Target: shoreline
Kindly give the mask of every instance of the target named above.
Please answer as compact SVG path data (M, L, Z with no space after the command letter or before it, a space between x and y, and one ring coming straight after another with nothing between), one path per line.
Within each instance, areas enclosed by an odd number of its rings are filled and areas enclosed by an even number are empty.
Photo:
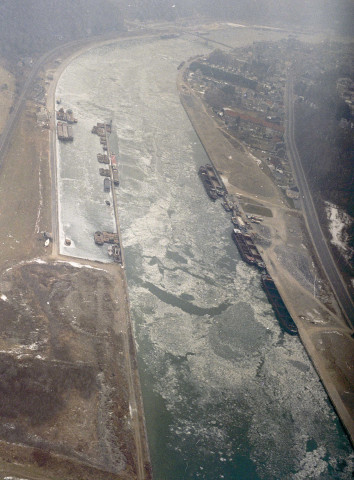
M120 283L120 287L124 300L123 304L124 320L127 338L125 342L125 352L128 365L127 373L130 392L130 409L134 427L137 452L137 480L152 479L152 472L144 410L140 379L138 368L137 355L131 320L128 284L123 262L121 266L115 263L102 263L98 261L61 254L59 247L60 236L59 231L59 212L60 208L58 198L57 173L58 160L57 156L56 115L56 100L55 96L58 82L62 74L72 61L92 48L96 48L113 43L122 42L130 39L155 36L151 33L139 36L119 36L105 40L92 42L66 57L55 71L47 92L47 110L50 115L49 146L49 159L52 187L52 203L55 203L53 212L56 217L52 218L53 232L52 252L50 258L55 261L72 262L85 266L89 266L103 270L114 278ZM115 220L117 231L120 232L119 220L115 210ZM124 258L122 242L120 240L122 259ZM54 69L46 67L45 73ZM113 197L116 192L112 191Z
M270 257L268 249L263 247L259 249L267 268L276 282L280 293L287 307L299 330L299 338L310 360L314 367L325 390L353 447L354 444L354 422L349 405L345 404L342 397L345 392L345 388L338 388L336 381L337 374L343 376L342 372L335 371L333 376L333 369L338 368L336 362L326 364L326 359L324 354L320 352L311 335L315 337L322 333L321 326L316 332L316 326L308 325L299 318L299 312L297 306L299 299L304 296L309 297L308 292L301 292L302 288L294 282L290 288L298 289L298 294L292 295L286 287L289 274L279 263L274 255ZM225 164L217 160L226 152L219 152L219 156L212 150L210 137L207 130L203 131L203 122L200 117L209 116L203 103L186 84L183 78L190 62L188 61L178 73L176 83L181 103L212 165L218 170L222 167L222 177L226 177L228 187L233 186L230 180L231 172L224 172ZM340 335L346 335L348 344L352 341L348 326L344 324L342 326L336 325ZM262 197L261 189L256 196L259 202L265 201L266 205L268 199ZM243 191L236 187L237 192L247 195L247 188ZM209 121L214 123L214 129L218 128L217 123L210 117ZM317 299L313 299L318 309L320 303ZM334 330L329 327L330 333ZM335 330L332 334L339 333Z

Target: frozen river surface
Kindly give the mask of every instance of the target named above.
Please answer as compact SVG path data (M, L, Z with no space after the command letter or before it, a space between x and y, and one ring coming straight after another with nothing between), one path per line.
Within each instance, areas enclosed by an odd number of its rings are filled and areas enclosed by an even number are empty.
M179 101L175 83L178 64L193 55L208 51L208 46L188 36L170 40L132 40L90 50L70 64L60 79L56 93L65 108L72 108L79 121L74 127L75 141L70 145L59 145L60 220L62 253L105 261L108 255L93 243L94 230L113 228L112 209L104 203L110 197L103 192L103 179L99 176L96 155L100 150L98 138L89 132L97 121L113 120L112 149L118 154L120 186L117 192L133 322L136 337L149 441L155 480L206 479L265 479L349 479L351 470L351 448L316 374L298 338L282 333L260 286L259 273L242 262L230 238L231 224L220 204L209 201L198 178L198 166L209 162ZM243 29L235 43L254 40ZM73 239L70 247L62 246L65 235ZM228 40L236 33L226 32Z

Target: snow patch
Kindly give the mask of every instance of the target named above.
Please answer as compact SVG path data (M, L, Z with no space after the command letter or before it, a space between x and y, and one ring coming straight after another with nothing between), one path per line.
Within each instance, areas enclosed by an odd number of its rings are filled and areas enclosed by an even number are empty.
M1 300L5 302L8 300L6 295L2 294L0 297Z
M330 202L325 202L326 206L326 210L327 216L329 223L329 230L332 238L330 242L334 245L342 252L347 260L352 252L348 245L349 237L347 231L347 227L349 227L353 221L353 218L334 204Z
M38 258L34 260L35 263L42 264L47 264L47 262L41 259Z
M90 269L97 270L101 271L106 272L106 270L101 268L91 266L91 265L76 263L78 262L69 262L63 261L59 261L55 263L60 263L69 264L74 267L77 268L85 268Z

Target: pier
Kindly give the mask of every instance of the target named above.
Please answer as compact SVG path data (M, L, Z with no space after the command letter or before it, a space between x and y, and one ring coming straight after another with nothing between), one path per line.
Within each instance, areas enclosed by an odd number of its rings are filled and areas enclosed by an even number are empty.
M112 191L112 197L116 228L117 233L107 232L95 232L94 236L94 240L97 245L103 245L106 243L110 244L108 250L108 255L113 257L116 262L123 264L123 256L120 227L119 222L118 205L117 198L114 187L119 185L119 181L116 156L110 152L109 143L109 135L112 130L112 122L108 123L98 123L92 128L91 133L98 135L100 139L100 143L103 149L104 153L97 154L97 158L98 162L108 165L109 168L100 168L99 171L100 175L104 177L104 192Z

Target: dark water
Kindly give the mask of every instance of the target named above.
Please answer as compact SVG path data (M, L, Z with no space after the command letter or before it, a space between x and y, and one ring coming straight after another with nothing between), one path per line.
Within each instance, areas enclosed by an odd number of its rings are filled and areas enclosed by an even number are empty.
M73 108L79 119L74 146L61 149L62 194L61 225L74 240L70 254L101 260L106 257L92 241L82 242L80 232L92 232L112 222L111 211L104 206L105 195L101 187L97 160L98 140L89 133L94 123L112 118L115 130L112 139L113 150L119 154L120 187L117 192L133 321L138 349L139 363L152 462L156 480L207 479L348 479L351 471L351 448L316 374L299 340L282 333L260 286L259 273L242 262L230 238L231 228L230 219L219 203L209 201L198 178L198 166L207 162L206 156L180 104L175 84L177 67L182 60L207 50L208 46L191 38L183 37L177 40L158 40L132 41L90 50L72 63L64 73L58 85L57 96L62 98L64 106ZM242 31L234 42L244 43L252 39L252 34ZM81 176L69 171L73 162L86 172ZM74 206L78 201L81 206L80 216Z

